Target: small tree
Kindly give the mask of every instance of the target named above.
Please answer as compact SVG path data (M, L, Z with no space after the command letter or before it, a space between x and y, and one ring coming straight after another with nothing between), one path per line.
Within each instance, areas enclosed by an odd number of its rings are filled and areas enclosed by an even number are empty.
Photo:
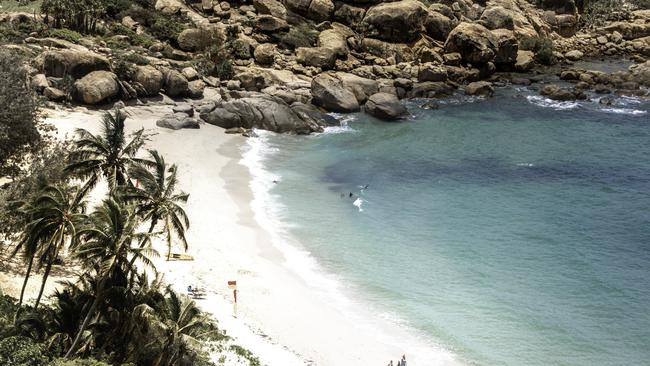
M40 140L40 135L36 125L39 119L38 108L39 104L35 95L28 85L28 77L27 72L24 68L16 65L22 65L25 61L17 54L7 50L0 50L0 172L0 176L18 174L20 166L24 159Z
M51 23L54 28L68 28L83 33L95 32L97 23L106 13L105 0L44 0L41 6L41 11L45 16L46 22Z

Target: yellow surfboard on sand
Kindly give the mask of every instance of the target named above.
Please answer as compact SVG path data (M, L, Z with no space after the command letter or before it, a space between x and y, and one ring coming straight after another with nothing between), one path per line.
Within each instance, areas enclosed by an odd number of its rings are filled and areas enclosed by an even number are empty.
M177 253L171 253L169 257L171 261L172 260L185 261L190 261L194 260L193 256L187 254Z

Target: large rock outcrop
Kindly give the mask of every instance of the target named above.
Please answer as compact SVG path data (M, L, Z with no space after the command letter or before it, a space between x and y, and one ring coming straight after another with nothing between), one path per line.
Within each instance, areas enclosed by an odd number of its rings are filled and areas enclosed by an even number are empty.
M261 90L271 86L285 86L292 89L309 88L311 87L310 81L307 80L306 77L297 75L289 70L280 70L258 67L240 68L235 76L235 80L239 81L243 89L251 91L261 91Z
M286 19L287 11L284 5L280 2L276 0L254 0L253 5L259 14L267 14L275 17L281 19Z
M120 89L119 81L116 75L111 72L105 71L93 71L75 82L73 88L73 98L77 101L85 104L94 105L111 100L118 96Z
M328 111L335 112L356 112L360 110L360 105L354 93L344 85L343 81L337 77L334 73L322 73L315 77L311 82L312 103L323 108Z
M51 50L43 52L36 60L37 67L46 75L52 77L63 77L67 75L72 77L78 79L94 71L104 70L106 71L110 70L109 60L105 57L89 51L85 51L66 49L62 50Z
M452 19L440 13L435 11L429 10L429 11L425 19L424 25L428 34L435 39L441 41L445 41L447 38L450 32L454 27L455 23Z
M320 118L318 111L307 109L302 103L296 103L296 111L281 99L261 93L250 92L245 94L240 98L223 101L215 103L214 108L203 111L200 116L205 122L225 128L243 127L247 129L256 128L282 133L308 134L314 132L321 132L328 123L325 117Z
M471 63L480 64L493 61L495 55L491 32L482 25L473 23L463 22L453 29L449 35L445 44L445 51L449 53L454 52L459 52L464 60Z
M323 70L328 70L334 67L336 60L336 54L333 49L321 47L301 47L296 50L296 60L301 64L307 66L312 66L321 68Z
M641 85L650 86L650 60L640 64L634 65L629 67L631 78L641 84Z
M159 11L166 14L174 14L178 13L181 9L182 7L182 3L178 0L157 0L155 3L155 10Z
M482 25L475 23L463 22L451 31L445 44L445 51L449 53L454 52L460 53L464 61L476 65L485 64L489 62L502 63L513 63L517 60L518 42L514 33L507 29L502 28L491 31Z
M650 36L650 22L643 23L623 22L615 22L600 29L598 33L607 34L612 33L616 31L622 35L624 39L629 40L633 40L645 37Z
M286 0L285 3L288 9L294 12L305 16L310 19L321 22L330 19L334 12L335 8L334 2L331 0Z
M406 42L415 40L422 33L428 14L427 10L422 3L416 0L401 0L401 1L381 3L368 9L362 23L366 36L397 42Z
M347 38L343 31L339 29L328 29L321 32L318 37L318 45L323 48L330 49L338 57L344 58L348 53Z
M498 64L511 64L517 61L518 46L518 42L513 32L507 29L497 29L492 31L491 30L495 55L494 62Z
M184 51L191 51L189 52L199 51L205 48L223 41L224 36L220 28L213 26L205 26L198 28L191 28L183 30L179 35L177 39L179 48Z

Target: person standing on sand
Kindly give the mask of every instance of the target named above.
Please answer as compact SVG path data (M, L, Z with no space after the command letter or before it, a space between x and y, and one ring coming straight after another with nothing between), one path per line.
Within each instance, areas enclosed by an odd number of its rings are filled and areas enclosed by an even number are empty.
M402 357L401 364L401 366L406 366L407 364L407 362L404 354Z

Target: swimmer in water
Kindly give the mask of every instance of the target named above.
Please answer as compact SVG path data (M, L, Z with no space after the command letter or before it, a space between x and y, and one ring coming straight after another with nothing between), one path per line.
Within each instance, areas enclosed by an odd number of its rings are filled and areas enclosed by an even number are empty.
M354 196L352 192L350 192L349 195L350 199L351 198Z

